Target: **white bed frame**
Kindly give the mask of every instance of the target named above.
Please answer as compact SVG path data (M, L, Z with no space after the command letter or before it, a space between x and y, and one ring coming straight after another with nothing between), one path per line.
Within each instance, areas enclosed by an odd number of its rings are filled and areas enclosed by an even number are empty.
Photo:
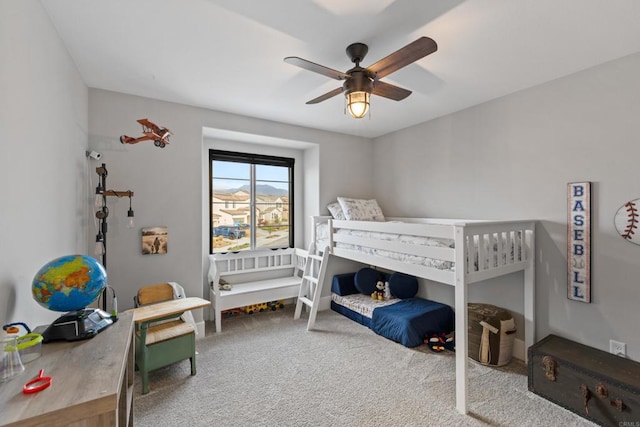
M318 224L327 222L329 229L329 250L332 255L454 286L455 292L456 368L456 408L460 413L468 414L468 363L467 302L469 284L519 271L524 271L524 300L525 356L527 348L534 344L535 334L534 306L535 300L534 280L535 270L535 221L495 221L407 218L388 218L386 222L332 220L330 216L313 216L312 221L312 238L315 243ZM337 242L454 262L455 271L437 269L398 261L343 248L336 247ZM455 240L455 248L426 246L379 240L335 233L339 229L347 229L449 239ZM493 248L496 244L498 249L497 266L492 261L488 266L479 261L476 270L474 259L484 260L488 255L485 249L486 242ZM511 246L515 255L511 257Z

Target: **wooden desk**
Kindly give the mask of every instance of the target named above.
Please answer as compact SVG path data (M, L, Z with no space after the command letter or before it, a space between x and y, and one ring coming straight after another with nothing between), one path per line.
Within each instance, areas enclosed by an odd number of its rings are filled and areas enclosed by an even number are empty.
M160 319L165 317L182 313L191 310L207 306L211 303L209 301L198 297L189 297L181 299L176 299L148 305L129 310L133 313L133 319L135 323L140 323L148 321Z
M0 385L0 426L133 426L134 347L132 343L133 331L133 317L131 313L122 313L118 321L91 339L73 342L60 341L43 344L41 357L25 364L25 372ZM28 381L37 377L39 369L44 369L44 375L52 377L52 385L43 391L33 394L22 394L22 387Z

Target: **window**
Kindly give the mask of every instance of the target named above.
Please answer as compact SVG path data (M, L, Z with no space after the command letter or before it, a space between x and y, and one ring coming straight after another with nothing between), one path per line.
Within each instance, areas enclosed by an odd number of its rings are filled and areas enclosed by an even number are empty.
M293 177L294 159L290 158L215 150L209 150L210 182L210 253L239 251L257 249L293 247L294 236L293 223Z

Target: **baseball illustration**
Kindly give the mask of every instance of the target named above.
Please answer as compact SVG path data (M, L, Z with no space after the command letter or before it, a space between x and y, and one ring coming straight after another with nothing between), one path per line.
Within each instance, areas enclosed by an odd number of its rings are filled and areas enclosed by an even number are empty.
M625 240L635 244L640 245L640 231L638 228L640 221L640 199L635 199L626 203L621 207L617 211L614 218L614 224L617 231Z

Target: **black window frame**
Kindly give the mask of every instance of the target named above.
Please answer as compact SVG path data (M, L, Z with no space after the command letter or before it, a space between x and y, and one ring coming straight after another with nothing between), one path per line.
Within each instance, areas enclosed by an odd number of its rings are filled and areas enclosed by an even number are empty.
M252 153L247 153L213 149L209 149L209 223L208 227L209 233L209 254L220 253L225 252L213 252L213 211L212 207L213 201L213 169L212 164L214 160L247 164L273 166L287 167L289 172L289 248L293 248L295 240L294 237L294 209L295 205L294 200L294 177L295 159L293 158ZM257 228L257 219L252 211L252 233L255 232L254 227ZM273 250L282 248L262 248L252 247L242 252L271 249ZM252 199L251 206L255 206L255 194L251 194Z

